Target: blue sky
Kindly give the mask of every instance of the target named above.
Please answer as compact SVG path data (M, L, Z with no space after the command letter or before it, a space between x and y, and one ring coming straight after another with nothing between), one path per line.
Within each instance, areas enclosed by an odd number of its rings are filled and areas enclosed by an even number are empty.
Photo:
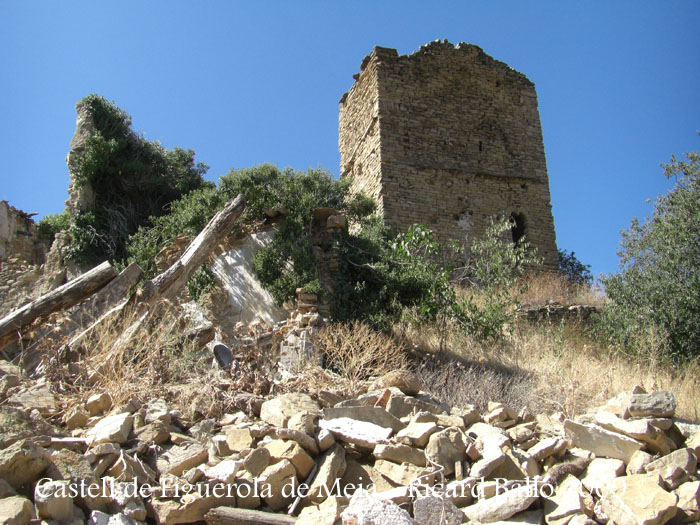
M134 129L166 145L195 149L198 160L212 166L207 177L214 180L230 169L268 162L300 169L321 166L338 175L338 100L350 86L364 56L377 44L408 54L433 39L473 43L528 76L537 86L558 245L592 266L594 274L616 271L620 233L634 216L645 217L652 209L647 200L672 187L658 166L673 154L700 149L700 1L474 2L356 1L352 2L194 1L47 2L3 0L0 4L0 69L3 81L0 85L0 198L19 208L44 214L62 211L69 179L64 160L75 125L75 102L90 93L102 94L133 116Z

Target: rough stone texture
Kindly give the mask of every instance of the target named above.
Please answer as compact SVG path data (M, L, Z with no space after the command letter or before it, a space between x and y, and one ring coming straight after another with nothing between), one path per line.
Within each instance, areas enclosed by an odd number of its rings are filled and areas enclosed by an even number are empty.
M601 494L612 482L616 478L625 473L625 464L621 460L609 458L595 458L587 467L581 478L581 482L586 489L591 492L597 491Z
M678 498L678 512L675 519L683 523L687 523L700 520L700 480L681 484L674 492Z
M422 383L418 375L408 370L395 370L385 374L373 382L369 390L374 390L393 387L399 388L405 395L414 395L419 393L422 387Z
M467 458L466 451L466 447L463 434L457 427L451 427L430 436L425 452L425 457L434 464L443 467L446 475L454 473L455 469L455 462L462 461Z
M509 490L490 498L480 500L475 504L461 509L469 520L485 523L494 522L501 520L505 520L528 508L538 497L531 486L525 486Z
M259 477L259 482L262 487L261 492L267 505L274 510L278 511L288 506L293 500L293 490L291 490L292 484L297 484L296 470L290 461L286 460L282 460L271 465L264 470Z
M306 479L314 465L314 461L302 448L296 441L273 440L264 446L270 453L270 457L275 461L279 461L285 459L291 462L295 469L299 479Z
M676 409L676 403L673 393L669 391L658 391L650 394L634 394L631 399L628 410L631 417L672 417Z
M697 468L697 458L694 451L688 448L684 448L675 451L667 455L648 463L645 467L647 473L663 471L670 468L680 468L688 475L693 475Z
M36 446L27 440L14 442L11 446L0 451L0 477L6 480L13 488L17 489L24 485L37 480L39 476L49 464L48 454L46 450Z
M68 486L68 481L53 481L41 484L37 484L34 494L34 500L38 516L43 519L51 519L59 521L65 521L70 519L73 514L73 500L69 495Z
M336 480L342 477L345 472L347 464L345 457L345 450L340 445L336 443L322 456L318 464L318 471L309 489L307 498L304 499L308 502L321 503L329 496L333 485Z
M47 470L46 475L55 480L64 480L76 486L87 485L97 486L99 481L86 457L77 454L70 450L64 449L53 454L50 458L51 464ZM89 511L96 510L105 511L108 501L99 491L95 497L88 490L83 498L80 494L75 499L76 504Z
M432 525L436 524L445 525L460 525L464 516L462 512L448 499L443 499L433 496L417 498L413 505L415 522L419 525Z
M127 440L133 425L133 416L126 412L124 413L103 418L92 428L88 430L85 436L89 444L94 445L110 442L119 443L123 443Z
M352 407L347 407L329 408L323 409L323 415L325 420L330 420L338 418L348 418L360 421L369 422L382 427L389 428L396 432L400 431L406 426L397 418L382 408L374 406L354 406Z
M184 443L184 444L172 447L157 458L157 469L160 474L168 474L179 475L187 470L203 463L208 457L207 449L198 443L194 442Z
M342 512L342 507L341 503L337 497L330 497L318 506L310 506L303 508L298 518L294 525L334 525Z
M28 525L32 517L32 504L30 500L20 496L13 496L0 500L0 523L3 525Z
M592 514L594 503L591 497L582 486L582 482L572 475L567 475L559 484L556 488L554 494L550 497L546 497L544 503L545 518L547 523L551 524L558 523L565 523L568 517L569 521L574 515L585 513Z
M260 414L261 419L275 426L284 428L291 417L299 412L312 413L318 413L320 409L317 403L311 397L306 394L298 393L284 394L263 403Z
M342 521L343 525L413 525L416 523L407 512L394 503L381 500L375 495L363 489L359 489L352 497L348 506L342 514Z
M571 436L574 446L588 450L599 456L619 459L627 463L635 452L643 447L643 443L623 435L615 433L593 425L580 424L567 419L564 424L567 434Z
M359 447L373 450L376 445L387 440L392 433L392 430L366 421L360 421L344 417L328 420L321 420L319 424L321 428L330 431L334 436L338 440L353 444Z
M616 483L610 490L606 491L601 499L603 512L617 525L635 525L639 524L652 525L664 523L674 516L676 511L677 496L663 490L659 485L661 481L658 476L640 475L635 475L619 478L620 483Z
M391 461L398 463L402 463L407 462L422 467L426 467L426 459L424 451L407 445L397 444L379 444L374 449L373 454L375 458Z
M341 156L340 176L352 179L352 190L365 193L375 199L388 224L402 230L415 223L422 223L436 232L439 239L467 242L483 234L491 216L498 214L514 217L520 229L513 235L524 233L550 268L557 265L557 254L547 171L535 87L525 76L487 55L478 46L435 41L410 55L399 56L394 49L376 47L363 61L355 83L340 100L339 145Z

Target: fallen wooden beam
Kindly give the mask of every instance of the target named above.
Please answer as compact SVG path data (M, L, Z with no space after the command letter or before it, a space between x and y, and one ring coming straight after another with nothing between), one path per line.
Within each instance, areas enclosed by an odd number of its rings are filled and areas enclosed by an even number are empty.
M20 308L10 313L0 320L0 349L16 338L19 331L39 317L74 306L98 289L113 279L118 274L110 262L105 262L63 285L26 304Z
M158 297L173 300L192 275L206 262L212 252L224 239L228 235L245 208L245 200L243 195L239 195L231 201L211 219L207 225L189 245L180 258L166 270L151 280L145 283L139 301L150 303Z
M229 507L214 507L204 517L208 525L294 525L297 518L283 514L277 514L268 512Z

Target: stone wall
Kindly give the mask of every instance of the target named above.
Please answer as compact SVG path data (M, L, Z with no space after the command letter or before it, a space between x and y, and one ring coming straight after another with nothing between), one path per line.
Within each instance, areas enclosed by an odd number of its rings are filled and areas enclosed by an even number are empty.
M543 258L546 266L557 266L557 253L547 171L535 87L525 76L487 55L478 46L435 41L410 55L399 56L394 49L376 47L363 62L355 83L340 101L340 130L341 176L352 178L352 191L363 191L375 199L388 224L402 230L415 223L421 223L434 230L441 241L458 240L466 243L483 234L492 216L504 215L515 218L518 225L514 238L523 233Z

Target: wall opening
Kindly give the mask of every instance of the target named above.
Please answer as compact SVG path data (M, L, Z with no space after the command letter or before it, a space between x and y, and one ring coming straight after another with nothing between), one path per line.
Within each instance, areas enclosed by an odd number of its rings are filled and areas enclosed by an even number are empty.
M515 212L510 215L512 240L515 244L526 236L527 230L526 218L524 214Z

